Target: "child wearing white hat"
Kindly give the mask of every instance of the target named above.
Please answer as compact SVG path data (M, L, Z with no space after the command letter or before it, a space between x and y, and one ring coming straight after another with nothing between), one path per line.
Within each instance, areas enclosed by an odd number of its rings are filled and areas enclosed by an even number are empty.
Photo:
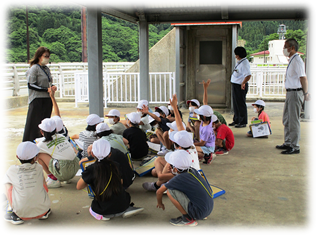
M83 143L83 147L81 155L77 156L81 159L83 157L88 157L87 149L96 139L95 130L96 132L96 125L104 121L96 114L91 114L86 118L87 125L86 129L78 134L71 136L72 139L79 139L79 142Z
M120 121L120 114L119 110L113 109L111 110L110 110L108 114L104 115L108 118L108 122L111 126L110 127L114 134L123 135L123 133L126 128L126 126L122 123Z
M155 107L155 112L159 112L159 116L155 115L154 113L150 113L148 110L148 108L144 107L143 112L146 113L152 117L157 122L159 126L156 130L155 132L157 136L157 138L152 139L151 142L153 142L157 144L161 144L162 145L161 149L162 150L157 153L159 155L165 155L168 151L167 145L166 147L163 135L167 132L168 132L170 128L166 124L172 122L166 117L169 115L169 111L167 107L163 106L159 106L161 107Z
M258 120L262 120L262 122L267 122L271 130L271 125L269 117L265 111L264 110L265 106L265 102L262 100L257 100L256 102L251 105L254 107L254 113L256 113L258 114L258 118L256 117L252 117L251 121ZM251 130L247 132L247 136L250 137L252 137L253 136Z
M200 160L204 158L204 164L211 164L211 163L215 157L214 153L215 149L215 142L216 138L212 125L212 119L213 111L211 107L207 105L203 105L198 109L194 110L194 112L199 115L198 116L201 121L200 127L199 130L199 142L194 143L197 149Z
M43 173L43 169L41 165L36 163L36 159L40 149L32 142L27 141L19 144L16 151L16 156L22 164L20 165L12 165L7 171L4 179L6 196L12 209L6 210L5 220L10 222L13 224L20 224L24 223L24 220L35 219L47 219L51 212L50 207L50 200L47 193L48 191Z
M82 176L77 183L77 189L80 190L86 188L89 184L91 187L95 196L91 204L89 211L94 218L98 220L110 220L111 218L120 216L125 217L131 216L143 211L143 208L133 207L133 203L131 203L131 198L129 193L125 191L122 185L120 174L116 163L110 159L111 155L111 145L107 140L99 139L92 144L92 155L96 160L94 164L90 165L82 172Z
M170 220L170 224L177 226L197 226L197 220L201 220L208 216L213 211L213 194L208 184L194 168L192 168L192 158L188 152L184 150L179 150L168 154L164 157L170 166L172 174L176 176L161 186L156 192L157 198L157 207L159 208L166 209L162 201L162 195L167 190L168 197L175 207L181 212L182 216Z
M231 129L225 124L221 123L221 122L217 117L217 116L213 114L212 117L212 122L213 128L216 134L216 139L215 143L216 147L215 154L217 155L228 154L228 153L234 146L235 141L234 139L234 135Z
M139 124L141 119L140 115L136 112L133 112L126 115L127 119L127 124L129 127L123 133L123 137L128 140L129 146L129 151L131 154L132 159L137 160L141 160L145 157L147 156L149 148L147 142L147 138L145 133L140 129L139 128Z
M146 131L151 129L151 125L149 123L149 115L143 111L144 105L149 111L148 102L147 100L140 100L136 108L137 108L137 112L141 117L140 124L139 122L139 127L142 131L146 132Z
M198 157L198 153L193 143L192 134L184 130L179 131L172 131L169 137L174 145L175 151L184 150L189 153L191 157L192 167L197 170L200 170L200 166ZM170 170L170 167L165 158L159 157L154 161L155 168L151 172L152 175L159 178L156 182L146 182L142 184L143 188L148 191L157 191L161 186L161 185L165 183L174 177ZM184 125L183 129L186 127ZM168 152L168 154L172 152Z
M185 131L185 126L182 120L179 112L177 106L177 98L175 94L170 102L173 107L176 121L170 125L171 131L169 138L174 144L175 151L182 150L187 151L190 155L192 159L192 167L196 169L196 170L200 170L200 166L197 151L193 143L192 133ZM159 178L156 182L146 182L142 185L145 190L152 191L157 191L162 184L174 177L170 170L170 167L166 160L162 157L158 157L155 161L155 168L151 172L152 175Z
M79 168L79 161L70 142L64 136L60 134L56 134L56 125L54 120L46 118L39 125L40 130L44 138L40 139L37 145L39 149L38 160L39 164L41 164L48 177L47 182L48 188L56 188L61 186L60 181L65 181L69 182L76 174Z

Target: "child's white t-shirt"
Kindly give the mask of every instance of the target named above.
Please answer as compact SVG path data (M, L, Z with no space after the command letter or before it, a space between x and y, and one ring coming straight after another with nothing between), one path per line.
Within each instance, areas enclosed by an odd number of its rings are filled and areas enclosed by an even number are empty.
M53 158L59 160L73 160L77 156L76 155L72 146L70 142L68 142L67 138L61 134L57 134L52 137L54 139L45 143L42 138L37 145L38 146L40 150L39 152L48 154Z
M29 218L36 217L45 213L49 210L50 206L50 200L48 195L43 185L44 181L43 169L41 165L36 163L33 164L28 163L20 165L12 165L8 170L4 179L4 183L8 183L13 185L12 194L12 207L14 212L20 217Z

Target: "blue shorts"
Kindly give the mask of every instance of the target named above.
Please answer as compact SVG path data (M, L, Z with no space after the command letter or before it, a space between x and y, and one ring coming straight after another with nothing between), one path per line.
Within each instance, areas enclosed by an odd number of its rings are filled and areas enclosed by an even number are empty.
M209 147L204 146L200 146L204 154L210 155L208 154L213 153L214 153L215 149L215 146Z

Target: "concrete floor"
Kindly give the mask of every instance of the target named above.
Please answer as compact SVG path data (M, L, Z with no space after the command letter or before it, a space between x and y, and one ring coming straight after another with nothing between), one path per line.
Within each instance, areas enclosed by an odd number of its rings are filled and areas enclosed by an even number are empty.
M226 194L214 199L214 209L207 220L199 221L198 229L210 229L217 232L251 232L266 229L270 232L295 232L302 231L309 232L313 225L311 219L310 201L308 196L309 188L309 166L311 162L308 152L308 131L313 123L307 122L301 122L301 153L297 155L281 155L274 145L283 144L283 134L282 115L283 103L267 103L266 111L269 115L272 125L273 135L266 139L249 138L245 135L249 128L232 128L235 138L235 147L226 155L217 157L210 166L201 165L210 183L226 190ZM145 207L143 212L130 218L115 218L109 221L96 221L88 212L91 201L85 191L78 191L74 188L79 177L75 177L70 185L63 184L61 188L49 190L49 195L52 203L51 208L53 213L46 221L35 220L27 221L22 226L15 226L5 222L7 230L21 232L27 230L40 232L41 228L45 228L46 233L54 233L61 231L75 231L79 233L92 232L96 229L104 228L116 230L127 229L132 232L142 233L155 232L149 228L169 229L176 229L168 223L169 219L181 215L172 205L167 196L164 196L165 211L156 208L156 198L155 193L145 191L142 187L142 183L148 181L155 181L155 177L145 176L136 178L133 184L127 191L131 194L132 200L137 207ZM17 164L15 157L15 150L21 140L27 111L27 106L15 109L7 110L5 114L4 136L6 148L4 166L4 172L11 164ZM88 106L82 105L78 108L74 108L74 103L59 103L62 118L71 135L82 131L86 125L85 119L88 115ZM120 108L121 114L132 112L134 108ZM232 115L228 113L222 113L228 123L232 121ZM248 103L248 111L249 119L254 115L252 106ZM188 109L182 109L184 120L188 118ZM112 108L107 108L106 113ZM186 232L190 230L179 230Z

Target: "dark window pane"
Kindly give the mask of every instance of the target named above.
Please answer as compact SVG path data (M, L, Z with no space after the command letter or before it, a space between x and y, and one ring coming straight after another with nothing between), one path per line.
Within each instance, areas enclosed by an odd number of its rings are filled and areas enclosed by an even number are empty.
M200 41L200 64L222 64L222 41Z

